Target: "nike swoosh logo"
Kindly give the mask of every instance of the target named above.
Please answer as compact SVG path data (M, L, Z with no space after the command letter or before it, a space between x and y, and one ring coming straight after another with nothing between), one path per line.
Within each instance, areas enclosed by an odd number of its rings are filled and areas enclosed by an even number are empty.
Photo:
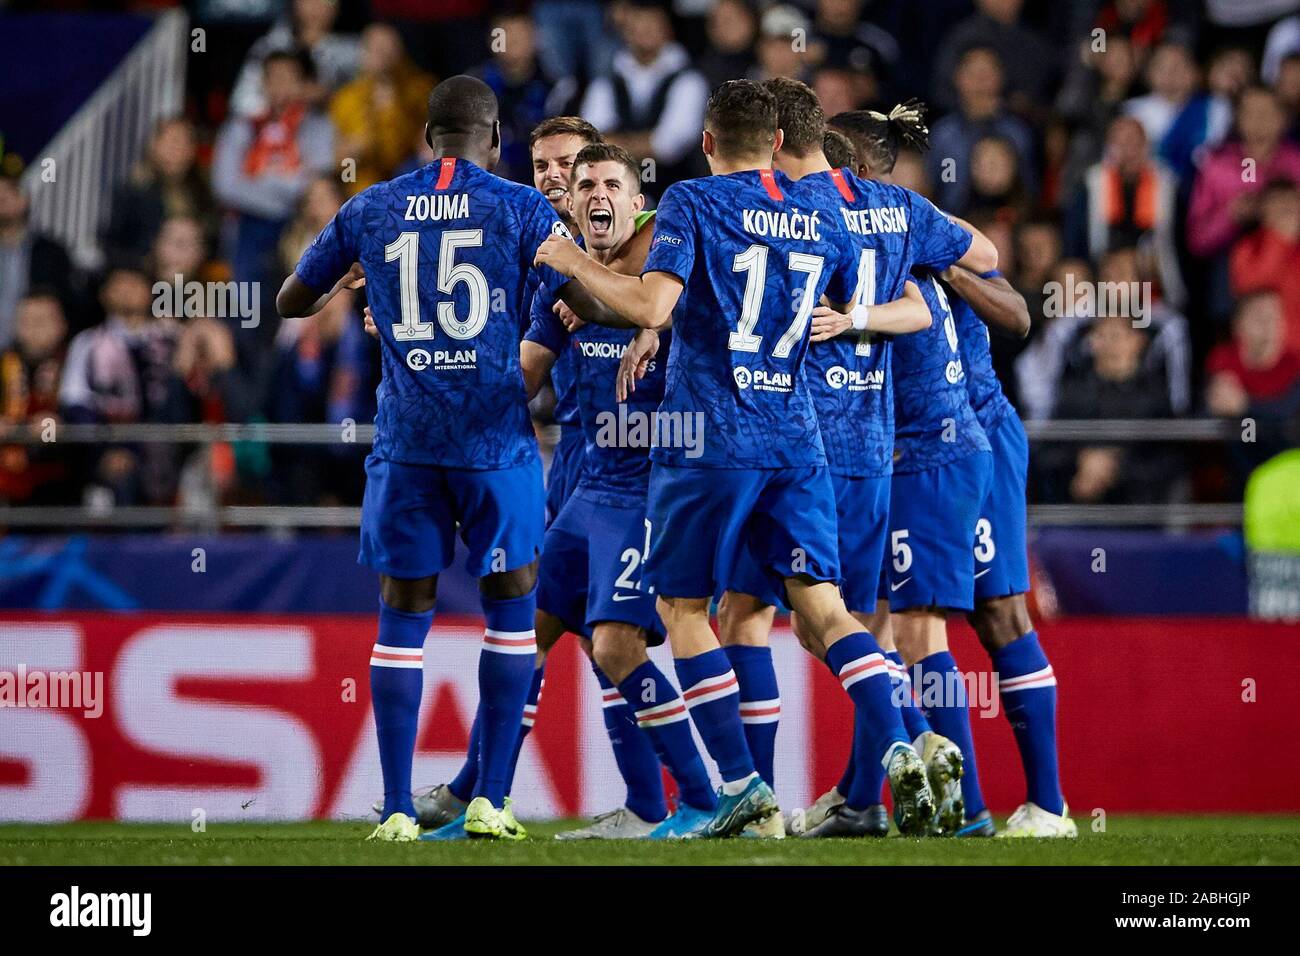
M974 579L978 579L989 572L992 569L985 569L978 572L974 575Z
M612 595L612 599L616 602L626 601L636 599L641 596L636 594L623 594L615 593Z
M891 592L896 591L900 588L908 583L911 579L910 575L909 577L900 582L896 583L891 583L890 588Z

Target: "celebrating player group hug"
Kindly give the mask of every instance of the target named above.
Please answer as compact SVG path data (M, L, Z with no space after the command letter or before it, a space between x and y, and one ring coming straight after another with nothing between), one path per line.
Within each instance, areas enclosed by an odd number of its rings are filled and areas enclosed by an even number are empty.
M567 631L578 636L593 666L615 761L628 787L625 805L560 838L864 837L890 832L881 794L889 787L895 826L905 836L993 837L996 828L981 795L964 684L947 647L946 613L964 611L989 655L1021 755L1028 795L998 836L1075 836L1057 778L1056 681L1026 610L1025 433L992 371L987 326L1027 333L1026 304L996 272L997 252L985 236L889 180L900 147L925 149L927 133L919 106L825 117L811 88L791 79L725 82L710 96L701 143L712 175L671 185L647 213L639 161L576 117L547 119L531 135L534 189L492 175L501 148L496 99L484 83L461 75L440 83L429 98L426 134L435 162L351 198L314 241L278 295L282 315L311 315L341 289L366 286L368 327L381 343L383 372L362 513L360 561L381 574L380 615L369 669L384 788L374 840L525 839L509 799L516 761L535 718L547 653ZM486 625L478 672L480 699L464 766L454 779L413 796L411 774L422 688L423 648L433 620L438 574L451 564L458 531L478 579ZM782 814L772 784L781 702L768 638L778 606L787 608L802 646L832 670L853 703L852 752L841 781L809 807ZM561 432L546 488L527 403L550 378ZM646 654L666 639L673 653L676 685ZM676 781L676 807L665 801L662 768Z

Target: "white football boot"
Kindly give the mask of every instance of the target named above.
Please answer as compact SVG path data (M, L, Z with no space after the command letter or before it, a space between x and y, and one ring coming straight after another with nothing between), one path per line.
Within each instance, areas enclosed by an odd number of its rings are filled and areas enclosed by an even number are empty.
M832 787L807 808L796 808L786 820L786 831L788 835L799 836L823 822L829 815L833 808L844 803L845 797L836 787Z
M620 807L596 816L591 824L585 827L556 834L555 839L559 840L614 839L643 839L648 837L658 824L653 822L645 821L627 807Z
M1068 815L1068 806L1063 806L1063 811L1061 815L1052 814L1032 802L1026 802L1018 807L1009 818L1005 827L997 833L997 838L1077 838L1078 832L1076 824Z

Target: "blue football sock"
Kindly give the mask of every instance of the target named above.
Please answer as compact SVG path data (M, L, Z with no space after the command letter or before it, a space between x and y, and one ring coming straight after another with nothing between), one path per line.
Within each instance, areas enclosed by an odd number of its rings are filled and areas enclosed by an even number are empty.
M921 707L933 729L956 744L963 756L963 774L961 785L967 820L984 811L986 805L980 788L971 728L966 686L951 652L940 651L920 660L916 665L916 672L922 682Z
M618 686L621 696L633 710L639 727L652 741L659 758L668 769L676 782L681 801L692 808L710 811L715 808L715 799L707 772L691 731L686 705L671 682L652 661L645 661Z
M601 687L602 714L617 766L627 788L625 806L643 820L654 822L662 821L668 814L660 762L652 740L639 727L632 709L624 699L619 690L593 661L591 665Z
M1059 781L1056 730L1057 689L1055 677L1034 630L1029 632L991 655L994 668L999 677L999 688L1004 711L1012 727L1021 757L1027 785L1027 800L1052 813L1061 814L1065 806Z
M910 676L900 654L896 651L886 652L886 656L892 663L890 671L895 697L899 702L902 719L909 735L913 741L922 734L932 729L924 714L916 703Z
M857 734L856 727L853 731L853 740L851 740L850 752L843 774L835 788L842 797L847 794L852 783L853 778L856 772L856 762L854 756L854 752Z
M873 637L868 632L858 632L842 638L830 646L825 661L854 702L854 776L845 797L847 806L857 811L880 802L881 782L871 765L880 765L894 743L909 743L899 711L893 701L887 661Z
M779 690L770 647L733 645L723 649L738 680L741 719L747 743L757 771L769 786L774 786L774 770L775 744L780 714Z
M510 763L505 789L507 796L511 793L518 761L524 742L534 725L541 694L544 684L544 664L535 668L530 685L518 736Z
M486 622L485 638L479 660L480 726L479 771L474 795L486 797L494 807L502 807L512 760L534 671L536 652L534 624L536 590L521 597L499 600L480 596Z
M675 668L690 715L725 784L746 780L756 772L748 747L740 717L737 679L723 650L719 647L694 657L674 659Z
M415 817L411 794L411 778L422 691L423 645L433 618L433 612L411 613L390 608L381 601L377 642L373 647L370 662L370 685L384 787L384 803L381 822L397 811Z
M477 783L480 739L481 713L481 704L480 704L472 724L465 760L456 776L449 782L448 787L454 796L467 804L472 797Z

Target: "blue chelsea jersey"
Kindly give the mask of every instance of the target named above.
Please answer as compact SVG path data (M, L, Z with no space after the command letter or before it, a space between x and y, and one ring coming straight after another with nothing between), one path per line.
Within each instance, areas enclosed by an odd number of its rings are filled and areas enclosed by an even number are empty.
M893 350L896 427L896 472L913 472L937 467L990 447L969 400L966 388L966 371L962 360L956 324L946 291L932 271L919 267L914 272L933 318L929 329L896 337Z
M573 376L573 396L586 444L578 487L589 497L618 506L643 503L648 489L651 450L660 422L657 413L664 391L664 359L671 347L671 335L662 333L659 351L626 403L616 402L616 374L624 353L635 335L635 330L609 328L589 323L570 333L552 310L555 299L549 289L541 289L535 299L527 339L543 346L559 357L567 356ZM684 436L697 440L699 436Z
M374 185L348 201L303 254L295 272L307 286L324 293L358 260L366 272L366 292L381 339L382 378L378 391L374 455L391 461L473 469L496 469L524 463L537 454L519 361L519 344L527 325L533 295L540 282L558 288L565 280L548 267L533 268L535 250L550 234L569 234L544 197L534 189L502 179L463 159L447 158L395 179Z
M656 233L643 272L666 272L679 278L685 286L673 314L673 347L669 357L661 412L684 424L688 416L702 428L703 446L696 458L685 448L658 446L652 452L653 460L680 467L790 468L825 465L826 458L803 365L808 350L811 312L824 293L837 303L849 300L856 282L857 261L840 224L822 209L820 193L771 170L749 170L677 183L667 189L657 210Z
M839 219L858 260L854 302L871 306L900 298L912 267L921 263L941 270L961 258L971 246L972 235L953 223L921 195L899 186L858 178L846 169L810 174L798 182L820 192L826 213ZM831 472L845 476L878 477L891 473L894 448L894 401L891 377L892 337L854 332L810 346L807 373Z
M1014 409L1004 393L993 366L991 353L989 328L975 313L971 306L961 297L954 295L950 299L966 374L965 378L969 400L981 425L987 434L993 430L1009 412L1014 414ZM1000 277L1000 272L994 271L981 275L986 278Z

